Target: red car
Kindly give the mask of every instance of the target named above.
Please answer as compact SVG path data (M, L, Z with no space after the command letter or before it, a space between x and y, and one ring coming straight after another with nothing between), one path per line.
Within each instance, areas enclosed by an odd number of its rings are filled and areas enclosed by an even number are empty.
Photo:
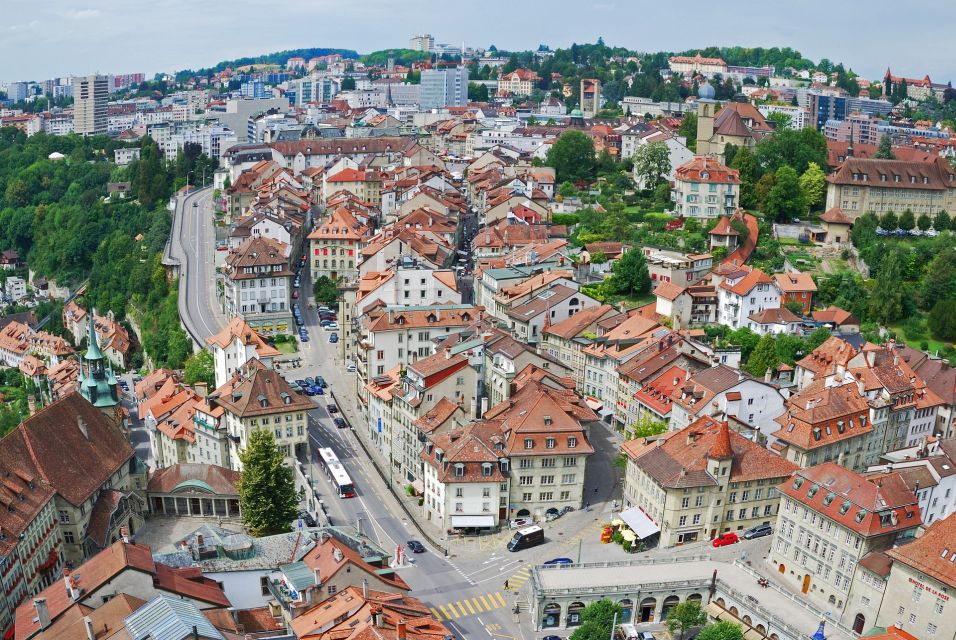
M731 545L739 542L739 539L736 533L732 532L726 532L712 540L712 546L716 548L723 546Z

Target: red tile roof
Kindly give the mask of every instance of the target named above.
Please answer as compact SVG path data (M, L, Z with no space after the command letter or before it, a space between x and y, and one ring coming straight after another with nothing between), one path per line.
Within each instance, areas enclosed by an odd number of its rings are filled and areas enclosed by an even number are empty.
M894 561L902 563L951 587L956 587L956 518L947 517L933 523L922 536L907 544L886 552Z
M740 184L739 171L731 169L714 159L704 156L696 156L675 169L675 179L686 182L714 183L723 184Z

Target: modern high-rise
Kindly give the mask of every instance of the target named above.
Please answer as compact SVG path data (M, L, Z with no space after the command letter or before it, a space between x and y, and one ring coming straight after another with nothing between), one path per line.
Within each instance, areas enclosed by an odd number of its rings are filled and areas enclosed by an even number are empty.
M73 78L74 114L74 132L81 135L105 134L107 132L108 114L109 77L101 75L92 75Z
M411 38L409 42L409 47L411 50L429 52L435 47L435 38L430 34L420 34Z
M455 67L457 68L424 70L421 75L421 109L428 109L440 108L450 106L464 106L468 100L467 92L469 75L466 67Z

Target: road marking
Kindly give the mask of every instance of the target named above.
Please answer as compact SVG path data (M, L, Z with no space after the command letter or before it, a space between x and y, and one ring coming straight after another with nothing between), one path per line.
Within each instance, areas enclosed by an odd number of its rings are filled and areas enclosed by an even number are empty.
M500 603L502 607L506 606L506 603L503 598L500 592L495 592L494 596L495 595Z
M466 599L459 602L459 607L467 611L469 615L475 615L476 612L471 605L470 601Z
M485 599L485 594L484 596L483 594L478 596L480 600L484 605L487 611L488 610L489 611L494 608L497 608L497 606L492 606L489 602L489 601Z
M442 620L442 616L441 615L433 606L430 610L433 616L438 620Z
M447 612L449 611L446 610L444 605L439 605L439 607L446 619L452 619L452 615ZM456 618L459 616L455 613L454 618Z

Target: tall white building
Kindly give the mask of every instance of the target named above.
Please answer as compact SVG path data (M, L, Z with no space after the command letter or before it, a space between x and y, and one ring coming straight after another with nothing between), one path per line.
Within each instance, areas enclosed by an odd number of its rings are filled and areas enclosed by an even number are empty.
M423 71L421 77L421 108L426 110L451 106L464 106L468 100L467 92L469 74L465 66L447 69L433 69Z
M435 48L435 38L430 34L420 34L411 38L409 42L409 47L411 50L428 52Z
M73 78L74 114L74 132L81 135L106 134L108 123L108 110L109 80L107 76L97 75L86 76Z

